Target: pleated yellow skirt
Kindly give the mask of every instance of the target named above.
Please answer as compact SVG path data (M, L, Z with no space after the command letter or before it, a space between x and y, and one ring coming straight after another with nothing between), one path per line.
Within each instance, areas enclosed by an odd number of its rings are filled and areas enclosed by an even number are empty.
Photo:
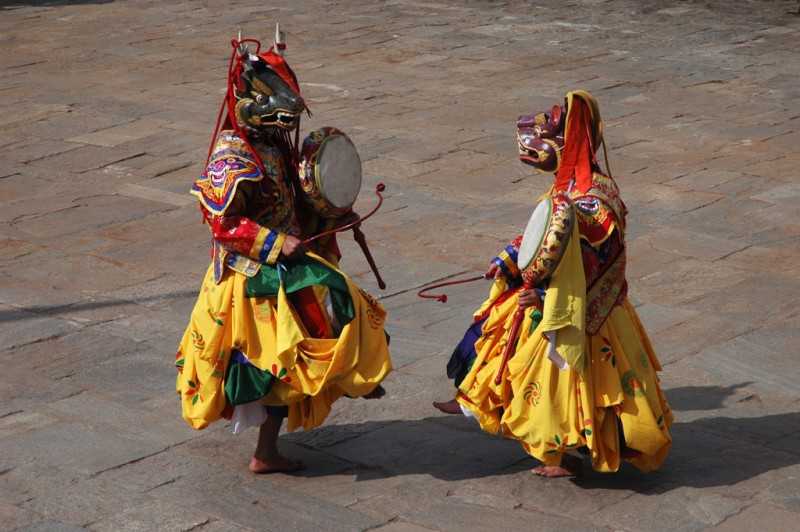
M392 368L384 327L386 312L374 298L359 288L335 266L315 256L320 262L344 275L354 309L354 318L343 326L339 337L331 339L309 338L282 287L277 297L246 297L247 276L229 270L217 285L210 266L203 282L200 293L176 355L176 364L179 369L176 388L181 398L183 418L193 427L200 429L221 418L227 409L224 388L225 373L233 351L241 352L251 364L274 375L277 379L263 402L269 405L289 405L288 430L301 427L307 430L319 426L329 414L333 402L344 395L356 397L370 393L388 374Z
M516 294L492 309L475 346L477 357L458 390L457 399L461 405L473 413L483 430L518 440L529 454L547 465L558 465L564 452L582 447L588 448L594 470L605 472L617 471L623 458L644 472L658 469L669 452L671 441L669 430L673 417L659 385L657 373L661 368L647 335L633 307L627 300L615 308L597 334L586 337L587 367L582 373L571 369L561 370L548 356L550 344L539 330L530 331L531 317L525 317L516 353L510 361L502 383L495 386L495 379L518 299ZM621 449L620 429L626 449Z

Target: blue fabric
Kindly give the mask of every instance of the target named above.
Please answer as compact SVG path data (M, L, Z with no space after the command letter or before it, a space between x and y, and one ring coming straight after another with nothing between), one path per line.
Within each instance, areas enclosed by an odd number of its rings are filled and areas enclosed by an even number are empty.
M504 248L506 252L516 265L518 262L518 250L513 245L509 245Z
M506 278L510 278L511 276L507 265L504 260L499 257L495 257L492 262L499 267L501 271L506 277Z
M259 262L265 263L279 234L277 231L270 230L268 235L260 251L259 258Z
M486 318L473 323L468 329L459 343L455 348L447 365L447 377L453 379L457 388L470 370L477 355L475 348L475 344L482 334L482 328Z
M234 348L231 352L230 363L235 363L242 364L248 366L252 365L250 361L242 351Z

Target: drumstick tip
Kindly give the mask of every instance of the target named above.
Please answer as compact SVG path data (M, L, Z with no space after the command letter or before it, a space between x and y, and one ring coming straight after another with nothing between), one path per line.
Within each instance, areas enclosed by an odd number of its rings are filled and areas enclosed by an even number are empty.
M386 187L384 183L381 182L376 185L376 190L377 192L381 192L385 191Z

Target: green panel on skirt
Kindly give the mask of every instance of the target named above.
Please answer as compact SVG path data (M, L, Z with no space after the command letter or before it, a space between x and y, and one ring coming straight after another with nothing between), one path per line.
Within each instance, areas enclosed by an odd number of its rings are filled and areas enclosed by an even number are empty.
M262 370L244 361L236 360L232 358L227 368L224 388L227 402L232 405L238 405L258 400L267 395L274 384L275 378L270 372Z
M273 297L277 296L282 276L285 292L289 294L314 285L326 286L329 290L334 313L339 324L343 326L350 322L354 316L354 307L345 278L342 274L327 266L307 256L303 256L297 260L280 265L262 265L258 274L247 280L246 293L248 297ZM278 273L282 265L285 269L282 273Z
M342 274L319 262L305 256L297 260L284 264L285 270L279 273L280 266L262 265L258 274L247 280L246 293L248 297L276 297L282 279L287 295L305 288L317 285L326 286L329 290L334 314L339 324L343 326L354 319L354 305L346 281ZM229 404L237 405L259 400L270 392L276 378L271 372L257 368L246 360L246 355L233 353L226 372L225 381L225 395Z

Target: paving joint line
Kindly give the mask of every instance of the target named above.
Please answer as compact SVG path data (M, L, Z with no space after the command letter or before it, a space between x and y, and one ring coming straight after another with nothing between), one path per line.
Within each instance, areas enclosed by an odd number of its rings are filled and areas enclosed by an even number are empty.
M164 453L181 446L195 439L195 436L165 447L159 450L149 454L106 468L88 475L87 479L92 479L110 471L118 470L145 460Z

